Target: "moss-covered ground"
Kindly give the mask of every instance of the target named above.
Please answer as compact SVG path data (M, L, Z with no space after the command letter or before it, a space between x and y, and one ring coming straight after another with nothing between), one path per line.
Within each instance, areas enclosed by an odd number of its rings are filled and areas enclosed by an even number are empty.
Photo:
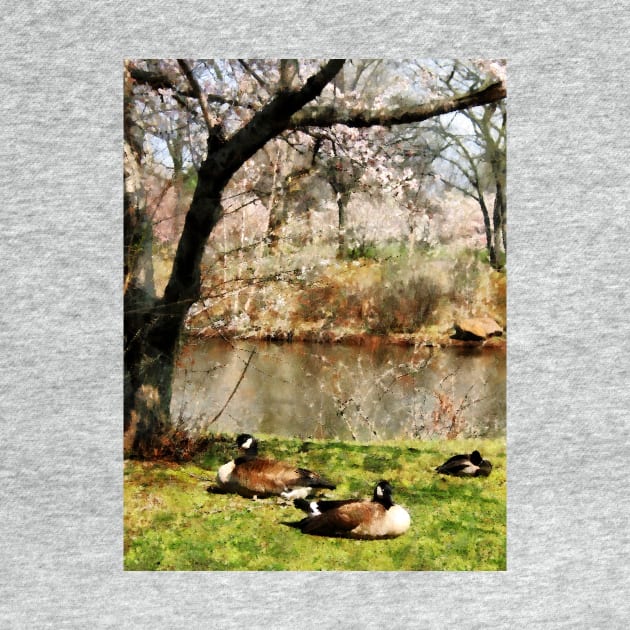
M506 449L504 440L406 441L363 444L328 441L308 441L260 436L263 454L323 473L338 484L336 491L325 491L329 498L370 497L376 482L387 478L394 488L394 500L411 512L411 529L398 539L366 541L308 536L281 523L299 520L304 514L279 498L253 500L234 495L211 493L217 468L234 457L233 436L217 436L207 451L188 463L126 461L124 471L124 565L126 570L506 570ZM453 454L472 451L475 447L494 464L493 473L487 478L465 478L445 477L434 472L434 468Z

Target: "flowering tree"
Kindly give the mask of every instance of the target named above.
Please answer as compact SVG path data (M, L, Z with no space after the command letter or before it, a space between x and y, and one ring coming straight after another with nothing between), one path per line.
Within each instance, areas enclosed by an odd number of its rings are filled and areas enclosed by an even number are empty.
M411 89L399 98L401 86L384 91L368 90L368 77L387 70L387 63L299 60L161 61L126 61L124 80L125 267L124 296L125 318L125 447L128 454L150 456L159 452L171 428L169 414L172 376L177 345L188 309L200 297L202 257L207 240L224 213L224 191L239 169L270 141L284 134L320 130L342 125L350 130L412 124L442 114L502 100L506 94L504 80L494 78L471 90L436 98L428 91L422 94ZM181 162L196 164L196 185L178 242L171 275L162 296L156 295L151 264L152 235L142 178L149 154L159 149L159 130L176 125L188 139L186 143L168 145L168 151L176 152ZM352 190L351 179L334 175L328 180L342 199Z

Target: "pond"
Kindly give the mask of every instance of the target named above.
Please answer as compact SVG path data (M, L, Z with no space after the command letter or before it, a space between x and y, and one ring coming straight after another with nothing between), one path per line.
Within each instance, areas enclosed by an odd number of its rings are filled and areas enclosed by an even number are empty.
M506 429L506 355L504 349L451 347L444 349L390 345L377 338L361 346L352 345L211 340L191 340L181 352L175 373L171 411L187 428L232 433L245 432L314 438L358 439L362 441L403 438L440 439L461 437L502 437Z

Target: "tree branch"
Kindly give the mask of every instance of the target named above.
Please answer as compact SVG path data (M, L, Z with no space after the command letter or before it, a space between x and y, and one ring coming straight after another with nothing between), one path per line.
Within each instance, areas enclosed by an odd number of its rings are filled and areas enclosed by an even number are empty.
M261 109L246 125L233 135L225 145L214 154L210 156L201 170L205 168L222 171L230 176L249 158L268 141L289 127L291 116L320 94L323 89L336 75L344 64L344 60L331 60L316 73L310 77L300 90L281 92Z
M214 125L208 110L208 107L205 93L203 92L188 63L183 59L177 59L179 66L186 77L192 89L194 95L199 102L205 122L209 132L212 132Z
M291 116L310 101L316 98L343 66L345 60L329 60L319 71L310 77L300 90L281 92L267 103L247 124L226 141L221 139L208 153L198 172L198 182L177 249L170 278L164 292L162 303L177 305L173 313L173 327L177 331L185 313L185 309L199 297L200 285L200 262L208 236L221 217L221 194L224 187L238 168L267 142L286 129Z
M396 110L386 109L374 112L366 111L341 111L333 106L309 108L305 108L295 114L291 118L289 128L296 129L312 126L327 126L339 124L351 127L388 126L418 122L440 115L502 100L507 96L505 82L499 81L479 90L460 96L456 96L418 105L401 108Z
M192 88L178 88L170 77L165 74L159 72L142 70L129 65L129 72L132 79L138 84L146 85L155 90L164 89L172 90L174 94L174 98L184 106L186 105L182 102L184 98L197 98ZM206 94L205 97L207 102L226 104L236 107L252 110L256 108L251 104L241 104L238 100L227 98L223 96L215 94Z
M258 75L245 60L241 59L237 59L239 63L247 73L251 75L259 84L263 88L267 89L267 85L263 78Z
M242 381L256 351L256 348L252 349L252 350L243 370L233 390L223 406L215 416L213 419L208 422L208 425L213 424L222 414L229 404L231 400L235 394Z
M185 89L178 89L170 77L163 73L152 71L146 71L130 66L128 67L131 78L137 83L147 85L155 90L164 89L169 89L184 96L190 97L194 96L193 92Z

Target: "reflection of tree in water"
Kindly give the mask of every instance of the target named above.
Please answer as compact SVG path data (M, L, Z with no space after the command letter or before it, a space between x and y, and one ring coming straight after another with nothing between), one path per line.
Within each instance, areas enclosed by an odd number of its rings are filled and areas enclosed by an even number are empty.
M197 346L190 352L195 364L187 363L178 372L174 394L176 411L183 409L187 426L208 427L208 422L225 406L223 413L210 427L213 431L247 431L318 438L358 439L364 441L405 437L428 439L438 437L501 435L505 429L505 367L503 355L492 352L462 354L452 350L436 351L380 344L371 349L361 347L314 344L255 344L257 350L246 372L244 368L253 345L235 347L222 342L210 341ZM235 386L242 375L242 380L235 392ZM225 405L233 391L234 397Z
M344 365L339 368L335 366L333 375L322 375L323 382L331 382L333 389L332 398L339 421L353 439L379 439L403 436L426 439L437 437L451 439L460 436L478 436L489 429L478 422L480 417L475 411L475 406L491 397L486 374L488 361L481 361L481 374L464 369L461 364L455 365L451 353L415 352L408 360L397 363L390 359L383 363L377 361L370 355L359 355L354 370ZM471 376L478 376L470 385Z

